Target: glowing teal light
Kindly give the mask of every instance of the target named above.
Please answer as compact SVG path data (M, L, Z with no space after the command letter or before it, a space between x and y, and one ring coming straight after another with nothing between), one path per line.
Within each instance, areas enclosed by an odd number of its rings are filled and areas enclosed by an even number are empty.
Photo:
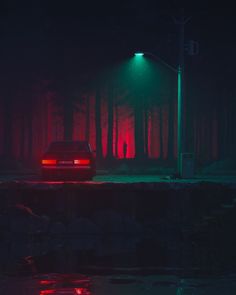
M133 55L138 56L143 56L145 54L141 52L137 52Z

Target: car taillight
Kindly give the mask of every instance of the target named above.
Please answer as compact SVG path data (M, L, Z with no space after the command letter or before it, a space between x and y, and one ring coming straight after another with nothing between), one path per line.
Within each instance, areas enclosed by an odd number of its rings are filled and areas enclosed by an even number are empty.
M90 160L88 159L75 159L74 162L75 165L89 165L90 164Z
M42 290L40 291L40 295L44 295L55 294L56 292L56 290L52 289L48 290Z
M42 161L42 165L55 165L57 162L57 160L53 159L43 159Z

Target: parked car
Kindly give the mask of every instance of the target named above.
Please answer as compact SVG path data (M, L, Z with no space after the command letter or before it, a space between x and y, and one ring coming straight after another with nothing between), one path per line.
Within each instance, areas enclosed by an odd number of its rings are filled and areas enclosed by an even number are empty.
M41 171L43 180L48 180L57 178L64 179L76 179L91 180L96 174L95 157L89 143L86 141L53 141L49 146L47 150L44 154L41 161Z

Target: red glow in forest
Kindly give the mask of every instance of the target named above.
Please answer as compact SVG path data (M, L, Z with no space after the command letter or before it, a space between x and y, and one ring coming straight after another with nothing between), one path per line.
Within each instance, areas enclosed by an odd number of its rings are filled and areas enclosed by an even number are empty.
M12 113L17 114L11 122L11 126L8 126L7 116L3 116L5 111L4 105L0 105L3 109L0 127L0 154L6 154L17 160L38 161L51 141L64 140L63 136L65 128L61 108L55 103L53 103L53 93L48 93L44 96L37 96L32 107L30 117L26 115L25 110L21 105L12 105ZM150 158L163 160L176 158L176 130L177 116L175 96L172 96L158 105L151 106L148 110L145 110L144 138L143 146L146 156ZM135 157L135 133L134 110L130 104L123 97L127 94L118 93L114 99L112 129L112 157L119 159ZM98 150L97 144L96 123L97 125L95 107L96 93L92 92L85 95L76 105L76 109L73 113L73 136L72 140L88 140L93 150ZM217 158L219 151L219 127L213 112L212 116L214 120L212 124L205 124L212 118L203 116L198 117L196 112L193 111L192 116L194 118L192 126L193 142L193 147L197 155L205 154L206 159ZM99 121L101 132L101 139L100 141L103 157L108 156L108 117L109 113L107 92L104 90L101 94L101 117ZM44 159L42 164L47 165L55 165L55 159ZM37 133L32 131L37 129ZM207 145L203 144L207 140ZM6 136L9 137L6 141Z
M90 291L86 288L66 288L62 289L52 289L42 290L40 291L40 295L44 295L57 294L64 294L85 295L91 295Z

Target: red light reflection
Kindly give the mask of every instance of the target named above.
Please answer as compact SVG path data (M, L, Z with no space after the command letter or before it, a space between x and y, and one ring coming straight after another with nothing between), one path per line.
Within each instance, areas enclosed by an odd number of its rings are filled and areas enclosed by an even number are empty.
M77 295L82 295L83 293L83 289L81 288L76 288L75 291Z
M56 289L52 289L42 290L40 291L40 295L46 295L53 294L58 295L62 294L73 295L91 295L90 291L86 288L62 288L58 289L58 288Z
M89 289L90 285L90 280L88 277L81 275L67 274L63 274L65 275L57 275L47 279L43 278L43 279L39 281L41 288L39 295L47 295L52 294L59 295L63 294L72 295L91 295L91 293Z
M42 290L41 292L40 290L40 295L46 295L51 294L55 294L55 290Z

